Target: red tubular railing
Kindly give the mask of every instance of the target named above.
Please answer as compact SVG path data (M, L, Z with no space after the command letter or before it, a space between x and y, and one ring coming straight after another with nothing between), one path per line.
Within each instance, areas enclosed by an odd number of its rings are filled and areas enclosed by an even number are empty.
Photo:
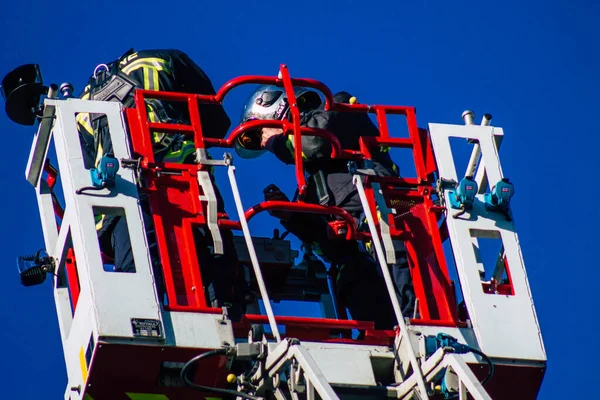
M432 189L433 173L436 169L427 131L418 129L414 107L336 103L329 88L319 81L309 79L291 78L287 66L280 65L280 78L269 76L244 76L229 80L213 95L207 95L136 90L135 99L136 109L126 111L133 136L139 136L133 140L135 152L143 157L142 166L153 171L179 171L190 175L190 180L195 180L195 171L208 168L202 165L180 165L155 162L151 139L151 132L180 133L193 136L197 148L221 147L232 148L238 137L248 131L263 127L279 127L287 134L293 134L295 171L300 197L300 202L271 201L259 203L246 211L245 215L248 220L263 211L276 210L337 216L347 223L349 229L345 238L361 240L370 237L369 233L358 232L353 217L343 209L336 207L327 207L302 202L302 196L306 191L302 154L301 135L319 136L329 141L332 148L331 157L335 159L359 159L372 158L371 149L378 146L412 149L417 177L389 178L373 177L389 190L393 187L410 187L411 191L404 191L402 196L417 196L429 198ZM290 103L291 121L248 121L238 126L224 139L204 137L198 103L221 104L229 92L239 86L247 84L270 84L283 87ZM379 128L380 137L360 137L359 150L342 149L339 140L329 131L300 126L300 115L293 86L301 86L314 89L324 94L326 110L375 114ZM436 259L440 260L439 271L423 270L416 275L415 286L423 286L421 273L436 275L441 292L434 300L443 311L429 311L428 305L421 322L446 325L457 319L448 301L449 278L443 255L440 236L435 215L439 211L430 201L425 204L428 215L424 220L430 233ZM144 100L149 98L173 102L187 102L190 113L190 125L149 122ZM170 310L178 311L220 312L199 299L199 292L189 293L190 284L195 286L202 281L197 271L188 272L184 274L187 301L183 304L178 302L175 288L172 277L165 276ZM390 137L387 114L406 116L409 138ZM219 218L218 225L226 229L240 229L240 222ZM288 317L278 317L278 322L310 321L315 322L324 320ZM165 239L159 239L161 258L172 250ZM194 203L191 209L204 211L200 200L194 194L189 201ZM180 223L187 230L190 223L206 223L204 216ZM392 232L395 238L406 237L408 233L393 225ZM356 321L336 321L340 326L359 329ZM246 316L258 323L267 321L264 316ZM198 263L191 262L180 267L191 268ZM426 295L425 291L417 289L420 298ZM184 234L186 241L191 240L188 233ZM166 269L172 274L169 261ZM371 198L371 206L375 211L375 205ZM169 210L162 210L163 215ZM162 206L169 205L163 201Z
M68 282L68 286L71 298L72 312L74 313L78 303L78 299L80 294L80 286L75 257L73 248L69 248L65 261L66 274Z
M296 176L299 191L298 198L302 201L306 194L307 187L304 173L302 153L301 149L302 147L300 119L300 114L294 90L287 67L288 66L282 65L280 69L280 73L283 79L284 88L286 93L292 118L294 149L294 160Z
M270 76L243 76L241 77L233 78L224 84L215 95L198 95L199 100L206 100L210 102L222 103L226 95L234 88L246 84L267 84L280 86L284 86L284 79ZM333 99L333 95L331 91L326 85L319 81L313 79L303 78L289 78L289 74L286 76L293 86L308 87L319 90L324 95L326 102L325 109L329 109L330 106L335 103ZM280 67L280 71L287 70L287 66L283 64Z
M229 134L227 138L220 139L216 138L205 138L204 143L209 145L205 147L233 147L237 138L250 131L265 127L280 128L286 133L294 130L293 127L288 121L270 120L252 120L243 123L236 128ZM301 127L300 130L300 135L305 135L318 136L328 140L332 147L331 158L341 158L345 154L350 155L343 150L342 150L339 140L330 132L324 129Z
M357 329L359 330L374 329L374 323L369 321L343 320L339 320L323 318L295 317L284 316L277 319L278 324L294 326L292 325L305 325L309 324L316 327L346 329ZM268 323L268 316L248 314L243 318L250 323L260 323L264 324Z
M287 211L301 213L308 213L324 215L334 215L340 217L348 223L348 232L346 236L348 240L358 239L358 235L356 229L356 225L352 216L346 211L338 207L328 206L324 206L306 203L296 203L281 201L269 201L260 203L247 210L245 214L246 218L248 221L262 211L275 210Z
M51 165L49 159L47 159L44 165L44 172L46 172L47 176L46 182L48 185L52 200L54 214L62 221L64 217L64 209L60 203L54 191L54 187L57 182L58 178L58 170ZM57 227L60 229L60 222Z

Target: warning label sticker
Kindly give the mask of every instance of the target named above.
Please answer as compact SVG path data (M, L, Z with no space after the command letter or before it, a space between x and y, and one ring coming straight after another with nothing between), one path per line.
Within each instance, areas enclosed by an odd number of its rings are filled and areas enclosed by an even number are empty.
M151 319L142 319L132 318L131 323L133 335L137 337L162 337L161 329L161 325L159 320Z

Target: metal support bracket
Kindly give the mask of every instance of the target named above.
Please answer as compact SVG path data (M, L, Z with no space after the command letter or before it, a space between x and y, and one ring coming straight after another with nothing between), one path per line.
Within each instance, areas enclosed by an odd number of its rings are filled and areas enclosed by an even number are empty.
M381 235L386 254L386 259L388 264L394 264L397 262L396 257L396 250L390 234L390 227L388 223L388 217L390 213L394 213L393 209L388 208L382 193L381 187L378 182L372 182L371 186L373 189L375 200L378 207L379 215L379 222L381 229Z
M32 186L36 187L42 174L51 136L51 132L54 126L55 118L55 106L52 104L45 104L41 121L39 125L38 130L34 138L33 143L28 161L26 172L26 176L27 180Z
M257 371L252 380L258 383L259 389L270 383L272 378L276 377L285 368L290 365L291 391L302 392L306 393L308 399L314 398L314 392L318 393L321 399L326 400L338 400L339 398L314 360L306 348L304 348L298 340L288 338L281 341L277 346L272 349L264 362L264 368Z
M196 159L197 163L202 165L221 166L228 166L230 163L231 156L229 153L225 153L223 160L217 160L209 158L205 149L201 148L196 148Z
M217 200L213 185L208 171L198 171L197 174L199 184L204 194L199 196L200 200L207 202L207 225L211 233L213 240L215 254L224 254L223 240L218 226L217 205Z
M388 208L382 193L381 187L378 182L372 182L371 187L373 188L375 199L378 209L380 215L379 220L381 228L381 233L386 255L386 260L388 264L395 264L396 261L394 244L391 237L389 225L387 219L390 213L394 213L395 210ZM363 176L376 176L376 173L374 169L370 167L368 160L365 160L366 168L359 169L355 161L348 161L348 168L349 172L364 179Z
M422 369L426 382L431 382L445 369L450 368L457 377L459 386L459 399L466 400L466 391L474 400L491 400L491 398L469 367L460 355L450 353L448 348L440 348L427 359L422 365ZM400 385L396 387L396 395L398 399L413 399L418 382L416 377L412 375ZM428 399L428 395L424 398L421 394L421 398Z

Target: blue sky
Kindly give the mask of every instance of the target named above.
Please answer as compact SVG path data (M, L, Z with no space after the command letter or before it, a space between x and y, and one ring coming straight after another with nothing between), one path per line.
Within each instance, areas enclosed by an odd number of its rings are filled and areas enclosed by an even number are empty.
M349 90L363 103L414 105L421 128L430 122L461 123L460 113L469 107L478 114L493 113L493 125L503 127L506 135L500 152L504 173L516 184L516 195L511 204L550 363L539 399L560 398L567 387L572 398L590 396L600 351L586 335L595 331L599 303L593 275L597 262L597 234L593 225L595 200L600 195L593 172L598 170L596 114L598 106L600 60L598 54L600 4L593 1L509 1L498 2L438 1L342 1L320 2L228 1L218 2L184 1L172 3L145 1L83 3L72 1L26 1L6 3L0 17L2 31L0 76L22 63L40 63L45 83L71 81L79 93L96 64L113 60L127 49L178 48L188 53L208 74L217 88L232 77L248 74L275 75L280 63L287 63L293 76L317 78L334 90ZM14 124L1 112L0 125L5 151L0 160L0 178L5 212L0 245L0 262L4 287L0 295L0 342L5 348L1 362L0 397L20 399L61 398L67 382L50 282L31 288L21 287L15 267L16 257L44 246L33 188L23 178L34 128ZM271 156L252 164L238 163L238 173L246 207L260 200L262 187L271 182L282 183L293 171L279 166ZM224 103L233 121L237 122L245 91L237 91ZM267 235L275 224L264 217L250 224L254 233Z

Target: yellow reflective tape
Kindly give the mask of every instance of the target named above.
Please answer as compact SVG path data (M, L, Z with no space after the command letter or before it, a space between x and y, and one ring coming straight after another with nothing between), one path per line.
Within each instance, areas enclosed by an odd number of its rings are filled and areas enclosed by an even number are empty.
M286 146L292 155L294 154L294 150L292 138L289 135L286 141Z
M103 226L103 224L104 214L101 214L96 217L96 221L95 225L96 231L99 231ZM98 219L99 217L99 221Z
M170 74L170 72L167 67L165 60L158 58L143 58L135 61L121 70L128 75L133 72L141 68L143 69L143 84L145 90L149 90L158 91L160 88L158 71L165 71ZM150 104L147 105L148 119L151 122L158 122L155 111L154 111ZM164 137L165 133L154 132L152 136L154 143L159 143Z
M158 91L160 90L159 77L158 73L158 69L152 69L152 76L153 88L152 90Z
M190 140L185 140L182 145L180 149L175 151L170 151L166 153L162 160L164 162L169 162L182 163L186 160L189 155L193 154L196 150L195 143ZM211 172L213 167L211 165Z
M135 400L169 400L168 397L162 394L158 394L138 393L126 393L126 394L130 399Z
M90 113L77 113L76 116L76 121L91 135L93 135L93 129L91 125L90 117ZM84 88L85 94L80 98L84 100L89 100L90 96L90 85L88 85Z
M90 114L88 113L78 113L76 116L76 120L89 134L93 136L93 129L90 122Z
M292 155L293 157L294 155L294 150L293 139L293 135L288 135L287 141L286 142L286 146ZM301 156L303 160L306 160L307 158L304 153L305 152L301 152Z
M154 110L150 104L148 104L147 107L148 120L151 122L159 122L158 118ZM155 144L161 142L165 135L165 133L157 132L153 132L152 135L153 141Z
M164 71L171 74L167 62L163 59L149 57L151 58L144 58L136 60L130 64L126 66L121 69L124 73L128 75L134 71L142 67L156 68L159 71Z
M104 155L102 145L100 142L98 145L98 147L96 159L96 164L94 165L98 166L101 160L103 155Z
M80 366L82 374L82 378L84 385L87 381L88 375L87 361L86 363L85 353L83 347L80 348L79 356Z
M120 61L119 64L121 66L128 64L129 62L135 58L137 58L139 54L137 52L130 55L125 59Z
M87 101L90 97L90 86L89 84L85 86L84 91L84 95L80 98Z
M143 67L144 85L144 89L152 91L159 91L158 69L151 67ZM149 75L152 74L152 77Z
M150 90L150 85L149 72L149 68L145 67L143 67L143 73L144 89L146 90Z
M147 107L148 118L150 122L157 122L158 120L156 116L156 114L154 110L150 104L148 104Z

